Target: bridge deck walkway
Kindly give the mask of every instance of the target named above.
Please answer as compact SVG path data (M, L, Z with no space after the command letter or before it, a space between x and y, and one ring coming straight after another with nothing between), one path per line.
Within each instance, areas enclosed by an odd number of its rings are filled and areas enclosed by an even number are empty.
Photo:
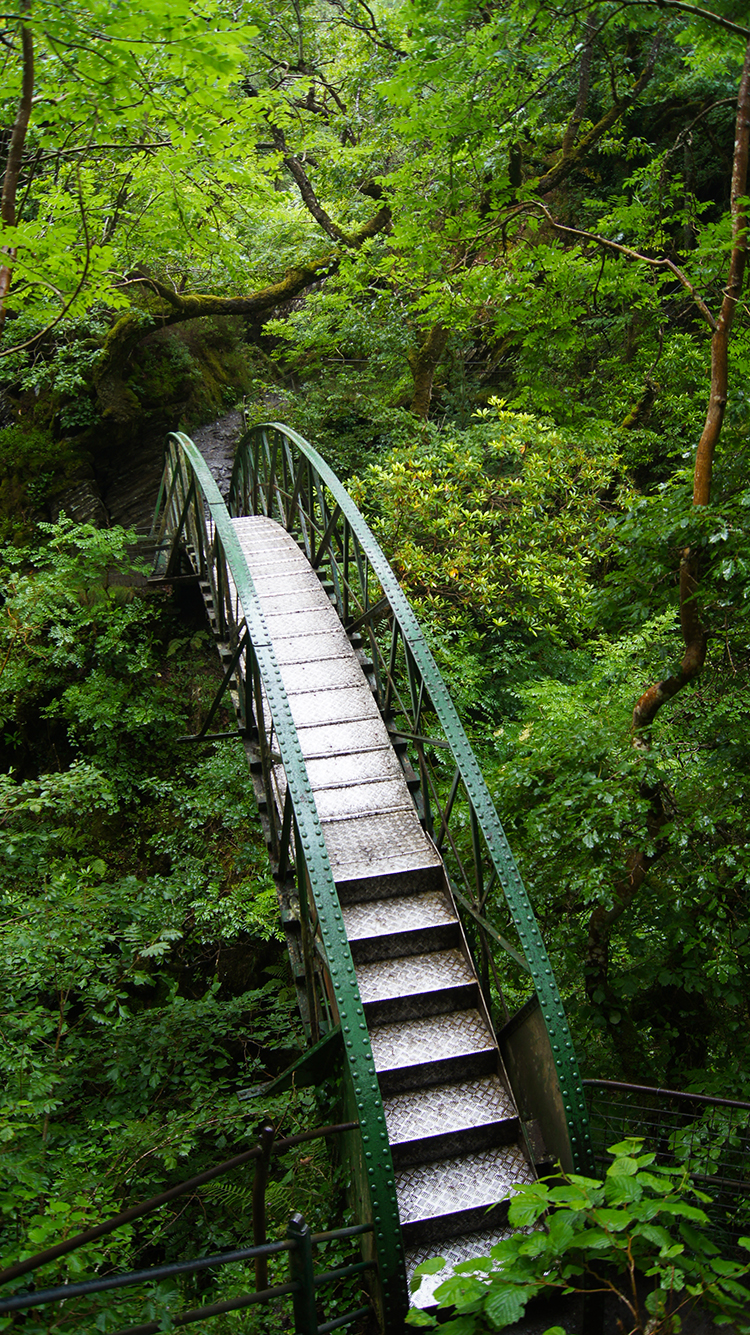
M287 531L268 517L246 517L232 520L254 583L289 700L318 810L350 944L382 1094L394 1167L408 1269L437 1252L453 1263L486 1250L502 1235L512 1184L533 1179L534 1173L521 1148L519 1121L439 853L422 828L403 770L359 659L316 572ZM418 1302L429 1302L430 1284L424 1283Z

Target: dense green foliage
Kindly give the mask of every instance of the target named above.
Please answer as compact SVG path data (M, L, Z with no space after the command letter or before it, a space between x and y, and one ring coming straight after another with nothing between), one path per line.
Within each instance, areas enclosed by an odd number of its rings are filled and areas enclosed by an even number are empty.
M722 1258L717 1247L705 1235L707 1197L693 1188L682 1170L659 1167L654 1154L641 1154L642 1142L630 1139L610 1148L613 1160L603 1181L572 1175L520 1187L510 1204L509 1220L519 1231L497 1243L488 1255L460 1263L435 1292L439 1307L452 1309L452 1319L439 1325L448 1335L465 1335L506 1328L523 1318L528 1302L536 1296L603 1293L616 1294L619 1300L618 1320L634 1335L673 1335L696 1307L728 1322L732 1318L740 1335L747 1333L750 1292L745 1282L750 1264ZM438 1275L445 1264L441 1257L419 1265L411 1285L418 1290L424 1275ZM411 1326L438 1328L437 1318L416 1308L407 1319ZM555 1324L544 1335L565 1335L565 1328ZM750 1250L750 1238L743 1238L743 1245Z
M278 924L278 910L241 747L229 743L198 752L176 743L180 735L201 725L219 676L198 608L178 606L107 581L123 562L131 534L63 523L45 527L35 552L5 551L0 704L6 760L15 761L0 788L0 1006L2 1010L2 1255L7 1265L252 1144L261 1109L238 1103L237 1092L287 1064L303 1041ZM49 1285L84 1275L105 1263L127 1267L200 1249L211 1252L246 1240L252 1171L210 1184L200 1192L45 1269L39 1279ZM272 1224L283 1228L294 1207L328 1223L337 1198L322 1145L283 1158L268 1195ZM61 1330L113 1329L154 1306L151 1298L116 1296L69 1305ZM320 1117L314 1101L304 1094L272 1101L269 1110L289 1132ZM236 1268L220 1278L218 1297L247 1290L247 1273ZM30 1332L50 1329L42 1311L25 1318Z
M350 485L415 605L480 756L552 955L585 1072L750 1098L750 733L750 491L748 485L750 318L746 297L736 301L727 403L708 505L691 504L694 460L709 397L712 330L724 297L732 235L731 190L737 93L748 32L743 0L716 0L700 13L688 3L531 4L529 0L303 0L60 5L34 0L4 21L0 159L6 183L0 238L10 283L0 353L0 533L13 544L3 554L0 648L3 1143L5 1243L23 1253L213 1160L253 1132L235 1090L281 1065L300 1039L275 921L275 900L241 754L230 745L194 753L176 742L205 716L217 675L200 609L143 596L110 576L132 562L126 533L44 523L44 506L81 475L109 473L132 440L213 417L242 390L251 420L283 419L308 435ZM122 1234L80 1264L180 1256L188 1236L212 1248L243 1235L248 1184L209 1192L160 1224ZM633 704L681 661L686 611L697 614L709 640L705 665L633 742ZM337 1187L317 1151L284 1165L277 1219L294 1199L322 1218L336 1207ZM23 25L34 46L34 99L10 209L9 141L23 101ZM701 575L680 603L679 568L688 548ZM302 1095L284 1115L301 1124L319 1111ZM508 915L497 891L485 910L504 933Z

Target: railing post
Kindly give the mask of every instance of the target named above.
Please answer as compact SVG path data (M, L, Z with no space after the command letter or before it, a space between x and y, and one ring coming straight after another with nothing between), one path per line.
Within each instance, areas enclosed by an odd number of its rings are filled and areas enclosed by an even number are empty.
M266 1245L266 1221L265 1196L268 1180L271 1154L275 1135L274 1127L267 1118L260 1127L258 1145L261 1152L256 1167L253 1184L252 1200L253 1220L253 1242L255 1246ZM266 1256L260 1256L255 1258L255 1286L257 1293L268 1287L268 1265Z
M309 1227L301 1214L295 1213L291 1217L287 1231L287 1236L295 1245L289 1253L290 1277L300 1285L293 1295L293 1306L295 1335L317 1335L318 1323L315 1295L311 1236Z

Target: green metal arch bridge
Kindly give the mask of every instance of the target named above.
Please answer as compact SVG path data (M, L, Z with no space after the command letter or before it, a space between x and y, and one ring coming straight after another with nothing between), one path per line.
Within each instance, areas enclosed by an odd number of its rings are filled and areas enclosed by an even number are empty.
M336 475L308 442L286 426L268 423L248 431L238 443L227 505L196 446L183 434L170 435L157 510L157 571L175 576L188 560L197 574L225 671L221 688L199 737L207 737L222 698L231 697L266 833L309 1049L285 1079L302 1083L341 1070L345 1116L359 1127L347 1135L344 1153L351 1168L353 1205L358 1222L372 1224L364 1258L375 1262L374 1298L383 1330L399 1330L408 1304L407 1276L422 1259L438 1252L454 1263L486 1249L504 1232L511 1188L556 1159L567 1169L590 1174L594 1168L584 1092L561 998L532 907L474 754L417 620L372 532ZM527 1001L511 1016L501 986L509 968L526 984ZM507 905L508 940L484 916L490 897Z

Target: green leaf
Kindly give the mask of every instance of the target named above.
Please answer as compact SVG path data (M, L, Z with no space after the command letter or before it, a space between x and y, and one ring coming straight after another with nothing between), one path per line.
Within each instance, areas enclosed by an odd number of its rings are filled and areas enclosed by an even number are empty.
M484 1311L496 1329L501 1329L520 1320L524 1315L527 1301L531 1294L522 1292L515 1286L508 1285L503 1287L493 1286L493 1290L484 1303Z
M420 1308L411 1306L405 1320L408 1325L416 1327L431 1328L437 1325L435 1317ZM414 1287L412 1283L412 1291L414 1291Z

